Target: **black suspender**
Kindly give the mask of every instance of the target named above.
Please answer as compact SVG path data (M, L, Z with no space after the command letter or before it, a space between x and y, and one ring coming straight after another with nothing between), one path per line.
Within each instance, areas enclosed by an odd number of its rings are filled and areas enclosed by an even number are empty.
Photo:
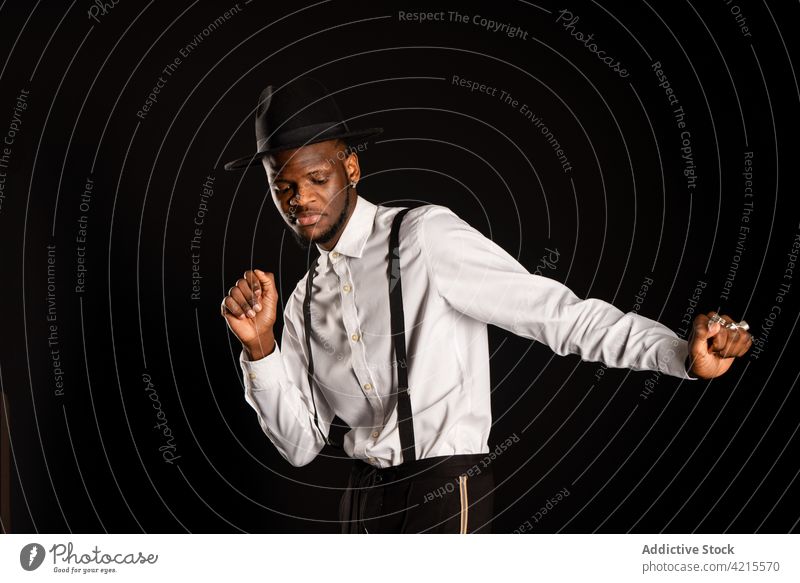
M311 313L310 311L313 279L316 272L319 256L317 256L308 273L306 289L303 306L305 337L308 360L307 376L314 409L314 422L317 429L326 444L336 447L340 447L340 444L335 444L328 439L324 432L320 429L313 388L314 366L311 347Z
M410 395L408 384L408 366L406 350L399 249L399 231L402 219L411 208L404 208L395 215L390 232L388 276L391 324L391 328L398 378L397 403L397 412L398 426L403 462L416 460L415 443ZM341 448L341 444L332 442L322 431L320 427L314 394L314 366L311 345L311 310L312 285L318 261L318 256L308 272L303 308L308 366L307 374L314 408L314 423L326 444Z
M410 395L408 384L408 368L405 339L404 313L402 296L401 273L399 250L399 228L404 216L411 209L405 208L395 215L391 228L389 245L390 249L389 282L389 287L391 322L391 328L398 378L397 407L397 416L403 462L416 460L415 443Z

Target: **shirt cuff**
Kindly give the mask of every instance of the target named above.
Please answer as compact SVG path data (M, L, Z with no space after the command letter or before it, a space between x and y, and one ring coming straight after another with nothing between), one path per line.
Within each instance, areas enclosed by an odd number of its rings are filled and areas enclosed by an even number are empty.
M244 376L245 391L252 391L267 390L274 387L279 387L281 382L286 380L286 375L281 354L276 340L273 352L266 356L258 360L249 360L246 350L242 349L239 360Z
M687 341L676 337L670 343L670 347L666 350L665 354L661 359L661 364L659 368L665 374L686 380L698 380L698 377L689 372L690 353Z
M691 356L691 354L687 354L685 361L685 369L687 376L688 380L697 380L700 378L691 372L691 367L693 362Z

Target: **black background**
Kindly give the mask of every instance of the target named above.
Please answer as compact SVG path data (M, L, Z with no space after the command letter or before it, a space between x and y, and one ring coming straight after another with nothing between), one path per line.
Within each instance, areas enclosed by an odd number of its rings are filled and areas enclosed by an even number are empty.
M201 31L235 4L216 2L121 2L91 21L86 0L58 7L8 0L0 9L2 57L0 135L6 136L20 91L30 91L19 131L14 138L0 213L2 289L0 380L10 407L12 511L8 532L338 532L336 509L350 463L327 449L309 466L293 468L273 448L244 399L237 344L218 312L225 291L251 264L277 273L284 299L304 272L307 258L287 235L272 205L262 169L225 173L222 163L252 153L255 98L265 85L311 73L332 89L351 127L383 126L384 134L362 154L359 194L378 204L445 204L534 271L547 249L558 250L559 261L542 273L563 282L581 297L597 297L630 311L645 278L653 278L639 312L678 331L698 281L707 283L696 308L748 319L759 345L718 380L690 382L646 372L606 369L575 356L557 357L547 347L491 327L493 425L490 448L514 434L521 439L495 460L497 532L511 532L529 521L533 532L790 532L798 529L798 366L794 338L800 282L784 277L798 225L795 141L798 128L796 2L574 2L388 3L337 1L283 4L253 0L205 37ZM697 175L696 188L687 188L680 132L652 65L659 60L684 111ZM215 180L200 247L201 299L192 300L190 239L206 176ZM55 245L55 296L58 349L66 387L57 395L48 337L48 245ZM152 379L181 457L166 464L143 374ZM574 29L588 35L631 73L622 79L556 21L563 8L579 17ZM543 119L571 162L566 173L543 134L516 108L499 99L504 90ZM198 34L202 39L167 81L144 120L136 116L162 71ZM78 218L87 215L86 291L76 293ZM475 15L521 27L528 38L512 38L472 23ZM444 10L444 22L401 22L398 11ZM454 85L454 75L498 88L495 97ZM753 198L744 198L744 152L753 152ZM95 183L87 213L79 205L89 176ZM533 520L536 512L565 487L570 494ZM735 18L738 8L752 36L744 36ZM450 22L447 10L467 15L468 23ZM775 300L782 281L791 284L782 304ZM736 271L728 296L722 294L732 266ZM737 253L741 225L751 228ZM647 381L655 379L652 395L642 398Z

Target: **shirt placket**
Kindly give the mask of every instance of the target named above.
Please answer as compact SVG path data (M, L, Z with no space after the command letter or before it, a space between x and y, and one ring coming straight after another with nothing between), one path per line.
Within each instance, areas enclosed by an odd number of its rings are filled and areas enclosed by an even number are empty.
M352 358L352 369L359 383L361 391L370 406L372 414L372 428L357 428L356 433L359 437L354 445L354 454L358 457L368 457L367 451L381 434L384 409L379 390L386 390L386 387L378 387L367 364L366 349L355 303L356 290L352 280L348 262L343 255L331 256L333 269L338 278L338 284L341 301L343 322L351 350ZM375 463L371 457L370 461Z

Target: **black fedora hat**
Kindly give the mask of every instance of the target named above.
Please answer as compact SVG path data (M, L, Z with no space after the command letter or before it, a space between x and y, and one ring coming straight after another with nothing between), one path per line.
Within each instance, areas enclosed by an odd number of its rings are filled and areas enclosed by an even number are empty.
M371 128L360 130L351 130L343 119L341 112L333 97L319 80L308 77L301 77L287 85L279 87L269 85L261 92L256 110L255 123L257 152L251 155L228 162L224 166L225 170L236 170L259 164L264 155L283 150L292 149L327 140L342 139L349 141L364 140L375 137L382 132L382 128Z

